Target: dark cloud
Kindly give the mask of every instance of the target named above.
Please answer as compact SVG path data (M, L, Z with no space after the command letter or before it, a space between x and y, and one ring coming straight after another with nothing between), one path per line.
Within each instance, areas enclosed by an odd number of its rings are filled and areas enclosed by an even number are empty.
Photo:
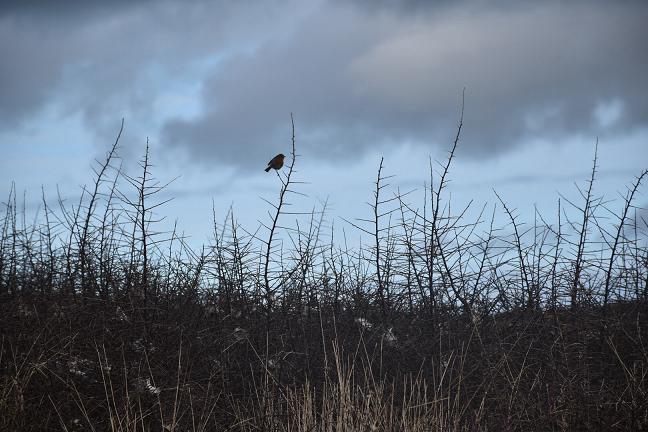
M0 5L0 16L5 15L16 15L14 14L51 16L54 15L58 17L70 14L77 14L85 12L94 13L119 9L126 6L132 6L139 3L147 3L152 0L139 0L135 1L129 0L114 0L110 2L99 0L58 0L54 2L43 0L4 0Z
M648 55L645 51L647 3L634 2L521 2L509 10L510 2L424 2L354 1L274 3L270 2L119 2L108 7L105 2L72 0L36 8L36 2L8 2L0 10L0 128L13 128L50 104L59 104L65 112L81 111L89 127L113 137L116 121L127 112L127 125L152 117L157 96L177 80L197 80L202 87L200 104L205 111L195 119L178 118L167 123L162 137L165 146L184 149L198 161L255 167L276 151L286 151L290 137L290 111L295 113L300 152L308 157L353 160L364 152L406 142L421 145L450 144L458 119L462 87L466 87L466 108L462 152L478 157L503 151L529 137L557 138L578 133L592 138L647 125ZM191 73L193 67L209 59L217 59L207 76Z
M111 96L130 94L135 80L133 71L142 65L130 63L134 56L133 47L129 40L133 35L120 34L127 17L120 8L114 8L105 15L103 5L96 9L84 4L85 15L79 16L78 11L72 7L76 2L62 2L60 8L53 8L52 14L47 13L52 6L36 7L36 2L29 2L5 8L0 16L0 55L7 60L0 63L0 91L3 97L0 101L0 127L10 127L29 119L45 106L52 104L67 104L71 110L78 108L84 110L90 118L98 103L110 103Z
M397 12L408 14L424 13L432 11L436 13L444 7L460 7L464 9L480 10L482 11L505 10L509 12L516 10L529 9L538 6L538 0L402 0L398 1L392 0L332 0L337 3L349 5L363 9L366 12L384 13L386 11L390 13ZM562 0L543 0L542 5L559 5L568 3L573 5L578 3L591 6L604 4L610 2L607 0L572 0L568 1ZM619 0L618 3L622 3L626 5L637 4L641 4L645 0Z
M127 116L127 126L146 121L151 122L156 98L168 87L175 85L176 81L191 79L196 65L227 50L238 42L244 44L258 37L252 30L263 29L263 22L273 20L272 3L260 6L234 4L230 2L179 2L121 1L116 3L64 1L55 3L17 2L3 8L0 14L0 79L0 131L30 122L45 107L56 106L62 116L80 111L90 129L108 138L115 134L115 125L122 116Z
M467 87L465 126L462 144L467 153L478 156L505 150L528 137L558 138L571 134L602 135L645 125L648 119L648 100L643 96L647 90L648 54L643 46L648 37L644 21L646 6L623 7L600 4L572 6L555 3L506 12L502 10L471 12L448 8L441 14L410 17L386 14L357 15L357 8L327 7L305 18L290 37L275 38L252 55L231 59L206 85L202 97L209 102L205 115L197 120L171 122L167 128L167 143L187 147L200 160L218 160L235 164L248 158L256 160L288 145L288 112L296 113L301 150L314 157L351 158L367 149L407 141L423 144L449 143L456 127L462 87ZM596 112L608 113L606 118L597 118Z

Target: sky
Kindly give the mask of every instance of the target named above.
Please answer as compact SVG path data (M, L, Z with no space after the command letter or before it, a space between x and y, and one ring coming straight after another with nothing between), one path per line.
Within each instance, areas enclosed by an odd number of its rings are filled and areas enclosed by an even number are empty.
M230 206L249 231L268 217L266 199L275 200L280 184L276 174L262 171L276 153L290 153L292 112L295 122L298 190L305 195L295 198L295 209L306 211L327 201L327 220L337 226L368 214L373 184L381 157L394 192L414 190L411 199L420 201L431 161L444 161L455 136L465 94L463 127L447 190L459 205L474 199L478 206L497 201L494 190L525 220L532 220L535 208L553 215L558 197L577 199L577 188L588 179L597 140L600 158L595 194L616 198L648 165L648 3L644 1L480 1L307 0L303 1L98 1L64 0L56 2L4 1L0 7L0 196L7 196L13 182L31 210L37 209L42 187L53 202L58 189L71 202L92 179L92 160L101 159L114 141L123 117L125 124L119 151L125 170L133 174L149 140L154 175L163 183L177 177L162 196L175 198L159 211L199 243L210 237L213 205L217 218L224 218ZM648 207L648 196L642 189L636 204Z

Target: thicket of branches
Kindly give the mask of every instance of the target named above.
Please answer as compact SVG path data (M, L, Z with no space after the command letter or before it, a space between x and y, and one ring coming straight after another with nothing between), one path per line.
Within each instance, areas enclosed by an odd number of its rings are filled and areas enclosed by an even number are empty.
M561 198L552 217L537 213L533 224L524 223L498 194L498 202L474 212L469 207L453 209L446 193L462 123L444 162L431 164L423 202L411 202L410 195L391 185L381 159L366 219L341 221L370 241L357 249L338 237L324 205L304 213L290 204L299 187L294 122L288 166L278 174L279 197L268 201L268 221L252 232L238 225L233 210L221 221L214 215L213 241L199 250L192 249L176 231L160 232L164 184L154 178L148 144L137 173L123 173L118 155L120 133L103 161L97 161L92 182L77 202L66 202L60 195L54 206L44 194L38 215L26 215L13 188L0 216L0 430L281 430L292 431L395 430L648 430L648 349L644 343L648 297L648 223L634 205L648 172L638 174L621 200L609 201L596 195L597 158L577 202Z

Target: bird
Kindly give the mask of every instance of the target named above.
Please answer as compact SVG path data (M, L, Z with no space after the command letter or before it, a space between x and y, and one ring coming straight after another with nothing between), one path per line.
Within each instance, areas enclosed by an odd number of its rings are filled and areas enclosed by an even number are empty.
M280 153L274 157L268 162L268 165L264 172L269 172L271 168L272 169L278 170L282 168L284 164L284 160L285 158L284 154Z

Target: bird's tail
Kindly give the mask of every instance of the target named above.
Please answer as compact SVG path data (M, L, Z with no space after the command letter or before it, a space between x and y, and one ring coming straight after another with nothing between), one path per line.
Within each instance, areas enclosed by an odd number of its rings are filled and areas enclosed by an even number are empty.
M265 170L265 172L269 172L271 168L271 166L268 166Z

